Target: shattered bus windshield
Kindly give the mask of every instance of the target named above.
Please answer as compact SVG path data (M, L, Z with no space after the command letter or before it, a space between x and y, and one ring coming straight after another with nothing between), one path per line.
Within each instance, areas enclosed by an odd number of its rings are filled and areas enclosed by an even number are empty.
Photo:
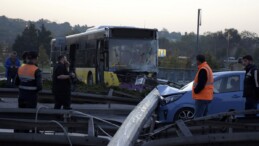
M109 61L109 65L111 69L116 70L122 70L124 69L138 71L156 71L157 67L157 41L155 40L134 40L128 39L130 40L115 39L111 39L109 42Z

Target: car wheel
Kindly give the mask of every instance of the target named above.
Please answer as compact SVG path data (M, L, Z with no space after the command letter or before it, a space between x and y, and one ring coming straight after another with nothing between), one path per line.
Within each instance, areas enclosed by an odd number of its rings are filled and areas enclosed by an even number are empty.
M194 116L194 109L192 108L181 108L183 109L178 110L175 115L174 117L174 121L181 119L184 120L192 119Z
M92 73L89 73L88 77L87 78L87 84L91 86L93 85L93 77Z

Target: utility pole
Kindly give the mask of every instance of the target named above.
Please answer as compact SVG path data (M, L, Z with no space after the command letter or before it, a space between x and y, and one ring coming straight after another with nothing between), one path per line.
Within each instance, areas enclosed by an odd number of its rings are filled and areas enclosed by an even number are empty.
M227 54L227 64L229 64L229 54L230 40L230 33L228 32L227 40L228 40Z
M199 26L201 26L201 18L200 17L201 9L198 9L198 13L197 26L197 47L196 50L198 55L200 53L199 46Z

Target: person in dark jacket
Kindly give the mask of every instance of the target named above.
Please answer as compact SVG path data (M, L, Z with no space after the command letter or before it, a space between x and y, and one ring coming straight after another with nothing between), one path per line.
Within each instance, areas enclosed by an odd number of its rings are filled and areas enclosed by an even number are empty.
M22 65L26 64L27 60L27 56L28 52L26 51L25 51L22 56L23 64Z
M18 69L20 66L20 62L18 58L17 59L17 54L16 52L12 52L9 58L6 59L5 64L6 71L7 85L9 87L14 87L15 83L15 78L17 74Z
M257 105L259 100L259 84L258 71L257 67L253 64L253 59L251 55L247 55L242 58L243 60L242 62L245 68L246 73L245 74L244 84L243 97L245 97L246 98L245 107L246 110L255 109L257 109ZM256 116L256 114L247 114L246 117Z
M21 108L36 108L37 106L37 99L38 95L37 95L40 90L42 90L42 75L40 69L36 66L38 54L36 52L32 51L30 52L28 52L26 57L28 62L22 66L18 69L18 74L16 78L16 85L18 86L19 90L18 107Z
M74 77L76 75L72 73L70 74L68 70L69 63L67 60L66 56L62 55L58 57L58 64L54 67L53 74L53 82L52 91L54 95L55 101L54 109L61 109L62 105L63 107L63 109L71 109L70 104L71 106L71 101L70 97L71 93L71 84L70 79Z

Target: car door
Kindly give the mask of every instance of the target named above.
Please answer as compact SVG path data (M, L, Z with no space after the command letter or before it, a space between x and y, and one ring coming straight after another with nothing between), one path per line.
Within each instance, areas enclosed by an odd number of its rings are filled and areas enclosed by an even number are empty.
M242 96L243 93L242 90L243 79L241 75L239 74L236 74L232 75L222 76L215 79L214 84L214 98L212 102L211 103L210 102L208 114L213 114L222 112L235 111L240 111L244 110L244 104L245 100Z

